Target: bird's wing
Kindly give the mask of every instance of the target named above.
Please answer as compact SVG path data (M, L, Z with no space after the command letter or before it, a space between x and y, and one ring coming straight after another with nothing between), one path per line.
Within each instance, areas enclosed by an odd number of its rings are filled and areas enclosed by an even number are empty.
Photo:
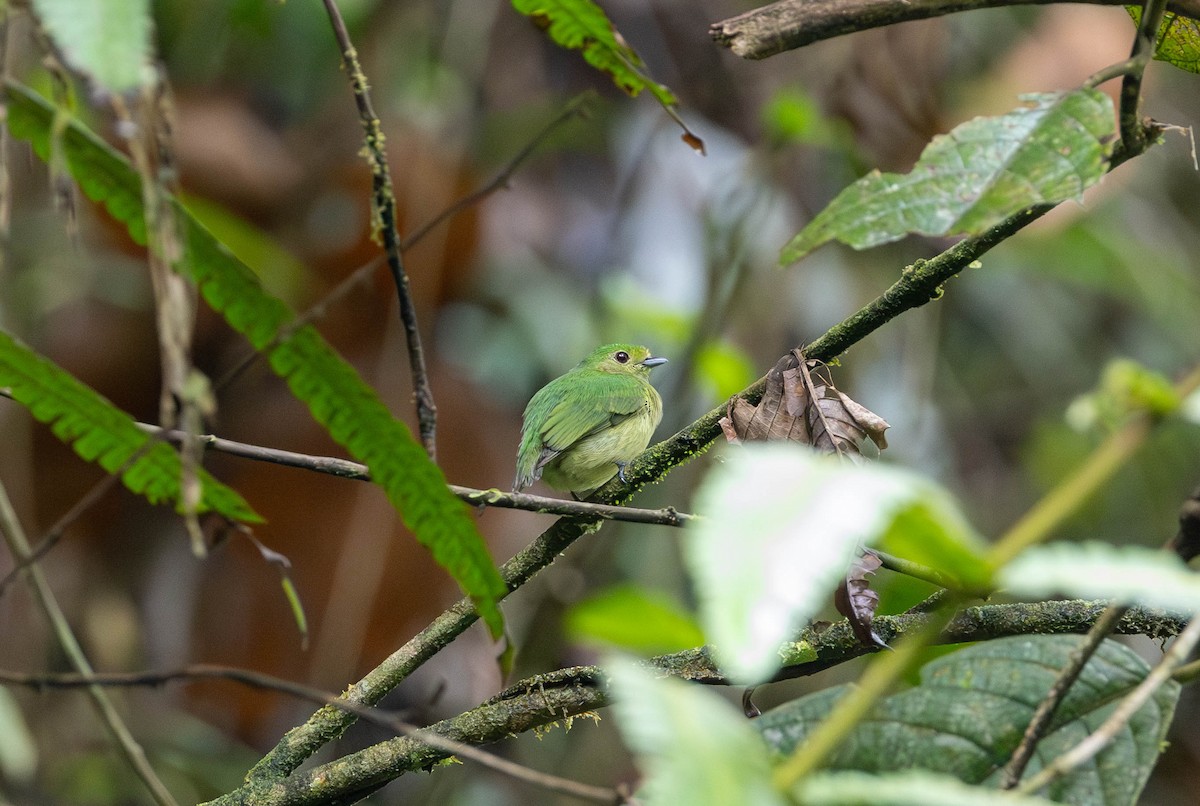
M595 383L584 400L559 400L551 410L541 430L543 451L552 451L554 455L567 449L579 441L614 425L629 417L647 405L647 398L643 383L635 378L614 376L603 378L604 383ZM553 455L538 464L544 465Z

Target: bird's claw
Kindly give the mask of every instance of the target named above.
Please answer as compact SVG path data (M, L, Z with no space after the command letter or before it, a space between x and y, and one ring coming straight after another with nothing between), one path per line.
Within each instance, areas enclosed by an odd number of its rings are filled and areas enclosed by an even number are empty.
M618 469L618 476L619 480L623 483L628 484L625 474L625 468L627 467L627 463L621 462L616 462Z

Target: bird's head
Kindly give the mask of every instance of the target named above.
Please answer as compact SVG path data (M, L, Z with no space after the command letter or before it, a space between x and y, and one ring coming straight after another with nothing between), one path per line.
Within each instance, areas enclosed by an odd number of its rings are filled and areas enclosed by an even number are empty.
M606 345L597 349L580 363L578 367L616 374L647 375L653 367L667 363L668 359L660 357L653 357L649 349L645 346L618 343Z

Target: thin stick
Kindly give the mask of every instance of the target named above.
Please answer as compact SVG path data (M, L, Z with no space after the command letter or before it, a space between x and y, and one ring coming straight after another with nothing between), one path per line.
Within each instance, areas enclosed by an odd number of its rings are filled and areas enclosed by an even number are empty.
M372 173L373 191L373 206L383 240L387 260L397 291L400 315L406 336L420 438L430 458L436 461L436 408L425 362L415 308L403 262L397 226L396 204L384 145L385 139L379 119L374 111L369 94L368 83L335 0L324 0L350 81L365 135L366 157Z
M1105 609L1080 644L1070 655L1067 663L1059 673L1050 689L1039 705L1024 733L1021 741L1002 771L1000 787L1004 789L1012 789L1017 786L1040 741L1045 735L1058 708L1094 653L1115 628L1129 608L1125 606L1114 604Z
M680 527L699 518L695 515L678 511L671 507L654 510L553 498L523 493L508 493L495 489L483 490L450 484L449 488L458 498L471 505L523 510L578 519L598 520L602 519ZM250 459L325 473L349 479L370 481L371 477L366 465L335 457L315 456L243 443L210 435L196 435L175 431L165 432L151 424L137 423L143 430L162 434L168 440L193 439L209 449Z
M187 683L213 679L226 680L256 688L281 692L315 703L333 706L352 713L366 721L401 735L410 736L444 752L470 759L500 773L546 790L593 802L611 804L620 803L624 800L616 790L587 784L529 769L471 745L416 726L377 710L352 703L328 692L280 678L246 669L206 664L197 664L173 670L120 673L28 674L0 669L0 683L38 688L156 687L173 682Z
M127 763L149 791L155 802L161 806L179 806L150 765L141 746L132 735L104 690L97 686L88 686L88 693L99 716ZM35 597L54 633L61 649L77 672L85 675L92 674L93 670L65 617L40 567L35 564L27 567L26 571ZM27 562L30 552L29 544L4 487L0 483L0 530L14 558L20 562Z

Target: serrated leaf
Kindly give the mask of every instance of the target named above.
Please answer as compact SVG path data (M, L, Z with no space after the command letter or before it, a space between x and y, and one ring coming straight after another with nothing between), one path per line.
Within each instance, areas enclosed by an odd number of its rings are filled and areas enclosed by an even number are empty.
M829 759L828 769L880 773L916 769L951 775L966 783L996 787L1003 767L1019 743L1033 714L1081 638L1061 636L1019 636L973 645L931 662L922 669L920 685L882 700L868 717L855 728ZM1157 759L1179 695L1179 685L1171 681L1153 695L1093 763L1076 769L1043 790L1051 801L1070 804L1134 805ZM1136 653L1111 640L1104 641L1059 708L1028 769L1027 776L1076 743L1106 720L1121 699L1142 681L1150 669ZM829 712L845 689L839 686L804 697L766 713L754 723L777 752L788 755Z
M952 777L914 770L877 776L855 772L821 773L808 777L792 790L795 800L807 806L966 806L1053 806L1053 802L1042 798L1022 795L1013 792L991 790L965 784Z
M859 250L893 241L913 232L929 235L977 234L1029 205L1077 199L1104 175L1115 136L1115 119L1111 100L1099 90L1083 89L1068 93L1051 93L1022 96L1030 105L996 118L976 118L932 139L909 174L872 172L844 190L782 250L781 265L793 263L815 248L834 238Z
M1176 555L1137 546L1117 546L1096 542L1080 543L1056 543L1027 549L1001 569L998 575L998 583L1012 593L1023 596L1040 597L1062 594L1087 598L1100 598L1184 612L1200 612L1200 576L1188 569Z
M117 473L135 456L142 452L122 473L121 479L127 488L156 504L169 504L183 512L182 469L179 453L166 442L157 441L137 427L133 418L64 370L7 333L0 331L0 387L9 387L14 399L26 406L37 420L50 426L56 437L73 448L81 458L99 465L109 473ZM255 523L263 520L236 491L222 484L201 468L197 470L202 490L197 512L216 512L234 520Z
M284 303L264 291L256 277L178 203L174 204L185 254L175 267L196 283L203 298L257 349L267 351L269 364L337 442L370 468L373 480L382 487L410 530L472 598L494 637L504 632L498 601L508 591L479 533L470 510L450 493L440 468L430 460L404 423L394 417L372 388L333 349L311 325L290 331L293 315ZM125 159L77 122L70 119L58 141L72 175L88 197L103 204L109 214L126 225L134 241L146 243L140 180ZM8 85L9 130L18 138L29 140L41 158L48 158L54 109L48 102L24 87Z
M579 50L590 65L610 76L616 85L631 96L636 96L646 89L665 107L676 106L677 100L669 88L646 77L642 72L643 64L641 57L621 39L602 9L591 0L512 0L513 8L520 13L530 17L543 28L555 43L567 49Z
M646 778L637 800L649 806L673 806L678 803L693 806L784 806L786 801L772 788L767 746L745 718L714 693L675 679L660 678L628 659L615 658L606 663L615 700L613 708L617 724Z
M698 646L704 644L704 636L694 619L668 597L631 585L620 585L611 587L572 606L564 618L565 631L574 639L598 641L646 655L664 654Z
M149 0L32 0L33 8L43 26L70 66L110 92L122 93L139 87L149 74L152 26Z
M1200 21L1171 12L1165 12L1156 37L1157 43L1154 58L1189 72L1200 73ZM1140 23L1142 10L1141 6L1127 6L1126 9L1137 27Z
M917 507L930 524L944 523L944 541L962 540L961 555L970 556L973 550L961 516L945 512L949 498L930 482L892 467L851 464L782 443L749 443L729 453L727 461L710 472L697 494L695 508L705 515L683 546L685 561L699 591L701 623L720 668L739 682L756 683L768 677L779 663L778 649L795 630L814 617L844 575L858 548L881 540L905 513Z

